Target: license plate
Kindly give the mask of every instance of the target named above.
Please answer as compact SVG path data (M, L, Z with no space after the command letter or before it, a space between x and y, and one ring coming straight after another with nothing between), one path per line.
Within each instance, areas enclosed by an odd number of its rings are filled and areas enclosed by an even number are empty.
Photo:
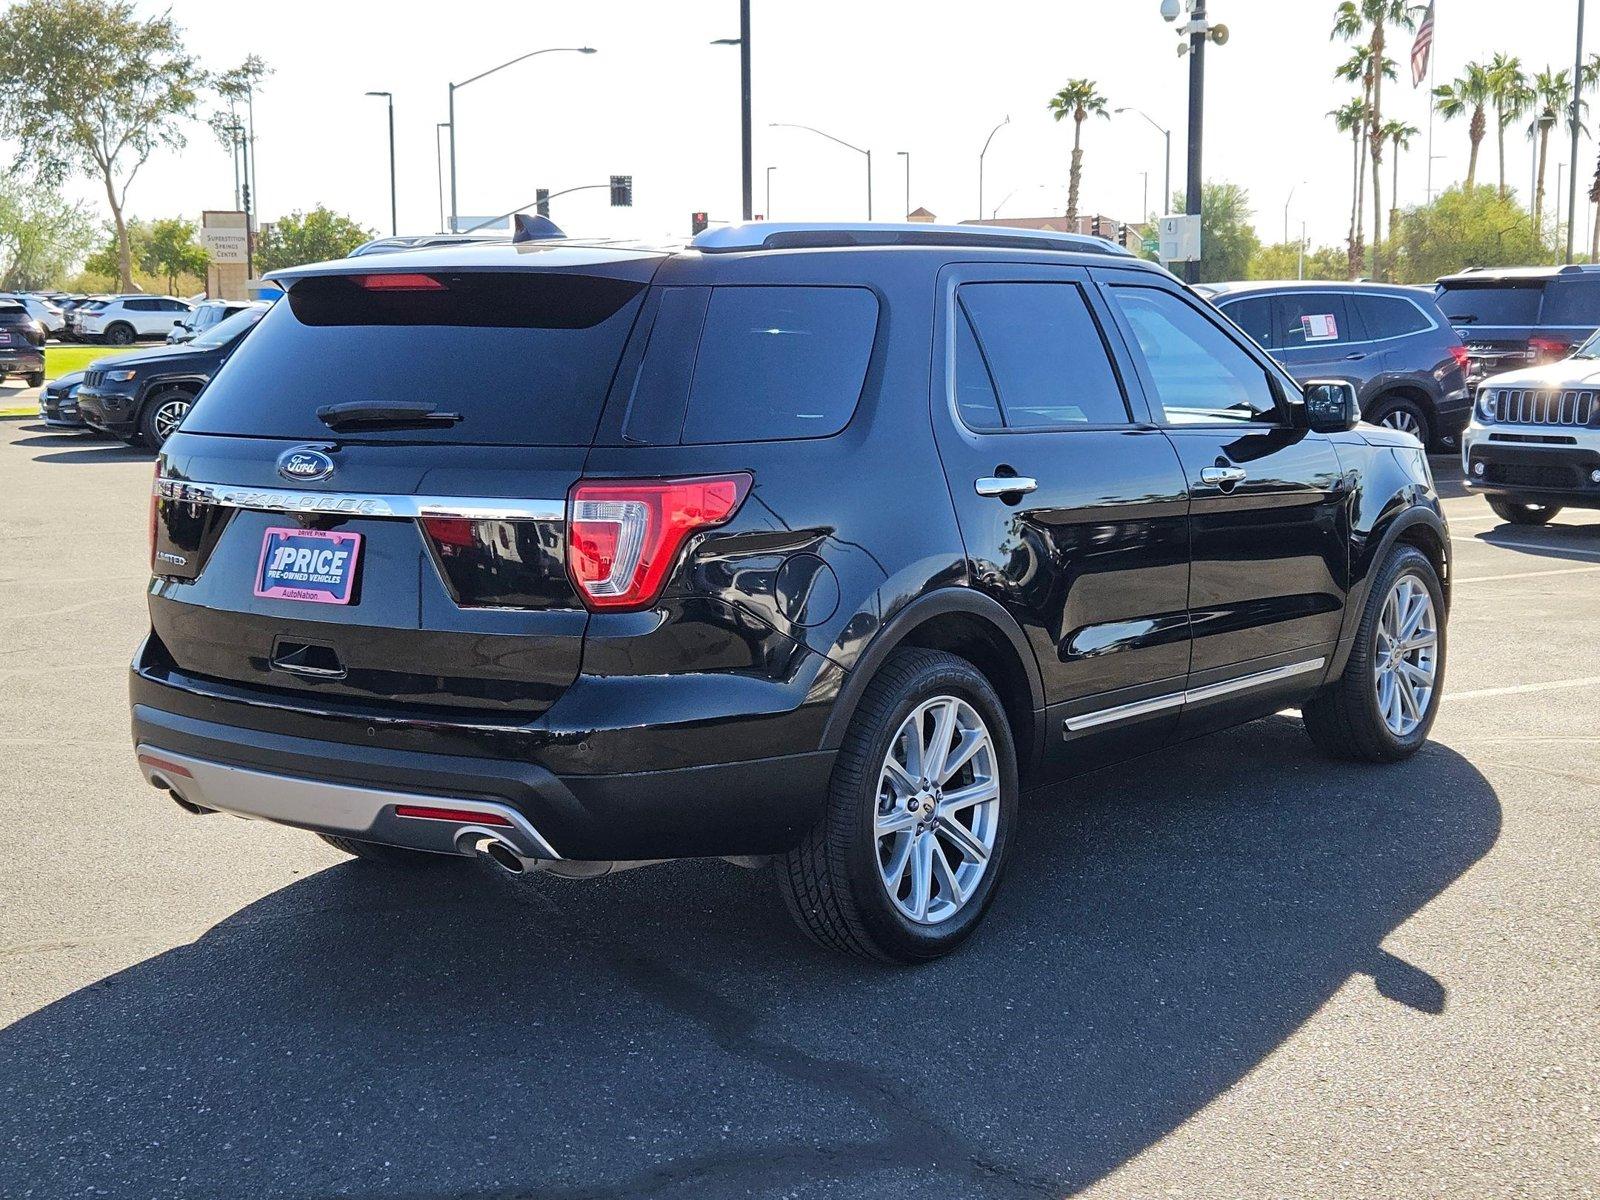
M318 603L348 604L351 598L362 535L348 532L275 527L265 530L254 590L255 596Z

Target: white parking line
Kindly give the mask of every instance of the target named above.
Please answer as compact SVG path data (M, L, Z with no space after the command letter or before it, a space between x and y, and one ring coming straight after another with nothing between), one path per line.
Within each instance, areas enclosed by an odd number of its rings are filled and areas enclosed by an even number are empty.
M1600 550L1592 550L1549 544L1493 540L1472 536L1452 536L1451 541L1460 543L1491 547L1535 551L1550 555L1575 555L1591 558L1600 558Z
M1448 693L1441 699L1448 701L1478 699L1509 695L1515 695L1600 685L1600 676L1578 678L1537 683L1475 690L1455 693Z
M1561 569L1521 572L1464 578L1453 580L1457 585L1565 575L1600 571L1600 564Z

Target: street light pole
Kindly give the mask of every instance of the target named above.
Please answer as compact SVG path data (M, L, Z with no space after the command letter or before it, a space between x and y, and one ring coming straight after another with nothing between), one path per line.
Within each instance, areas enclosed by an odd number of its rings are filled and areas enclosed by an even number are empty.
M1579 144L1583 66L1585 0L1578 0L1575 61L1572 79L1573 91L1570 117L1571 131L1571 157L1572 169L1569 181L1569 221L1565 251L1565 262L1569 264L1574 261L1574 240L1577 197L1577 166L1579 159Z
M900 151L896 154L905 158L905 215L904 219L909 220L911 209L910 205L911 193L910 155L908 151Z
M711 44L737 46L740 50L741 80L741 155L742 183L742 220L749 221L753 216L752 119L751 112L750 0L740 0L740 37L715 39Z
M1189 216L1200 216L1203 206L1203 164L1204 74L1205 50L1209 32L1206 20L1206 0L1192 0L1189 51L1190 58L1188 143L1187 148L1187 196L1186 211ZM1184 278L1189 283L1198 282L1200 267L1198 260L1185 263Z
M455 93L461 88L530 58L549 53L570 52L591 55L597 52L593 47L555 47L536 50L504 62L458 83L452 82L448 84L448 105L450 188L450 232L454 232L458 223L456 139Z
M865 156L867 176L866 180L867 220L872 222L873 216L872 191L872 153L870 148L862 148L814 127L800 124L769 122L769 128L792 128L805 130L816 134Z
M771 176L776 167L770 165L765 168L765 197L764 218L771 221L773 217L771 202Z
M392 93L387 91L369 91L364 94L370 97L386 97L388 114L389 165L391 200L391 235L398 235L397 212L397 194L395 148L394 104Z
M1171 169L1172 157L1171 130L1161 124L1143 110L1129 106L1123 106L1114 110L1116 114L1133 113L1141 117L1163 136L1165 148L1165 166L1163 192L1161 199L1162 212L1171 203L1172 191ZM1141 214L1141 220L1147 219L1149 213Z
M436 166L438 177L439 223L439 233L447 232L445 225L445 204L443 154L441 132L448 127L448 122L436 122Z
M982 220L984 193L984 160L993 138L1002 127L1010 123L1010 118L1007 114L1004 119L993 128L986 139L979 156L978 189L978 220Z

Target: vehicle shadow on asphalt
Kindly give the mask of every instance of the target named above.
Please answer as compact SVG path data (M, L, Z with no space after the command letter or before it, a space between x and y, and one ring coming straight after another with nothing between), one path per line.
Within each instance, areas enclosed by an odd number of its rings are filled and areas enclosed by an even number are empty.
M153 452L118 441L107 440L86 431L70 430L57 430L45 425L33 425L22 429L28 436L12 439L15 445L41 451L33 455L34 461L46 463L85 463L153 461L155 456Z
M1007 882L977 939L948 960L912 971L877 967L815 950L792 929L767 877L723 864L674 864L591 883L502 884L476 868L403 871L343 863L278 890L183 945L82 989L1 1031L0 1194L150 1196L630 1197L664 1195L1059 1196L1081 1189L1165 1136L1257 1066L1347 983L1407 1007L1396 1019L1451 1019L1450 982L1384 949L1384 938L1469 869L1497 840L1502 813L1491 785L1467 760L1435 743L1406 764L1383 768L1330 763L1315 754L1296 721L1280 716L1029 798ZM165 870L204 875L206 861L174 861Z

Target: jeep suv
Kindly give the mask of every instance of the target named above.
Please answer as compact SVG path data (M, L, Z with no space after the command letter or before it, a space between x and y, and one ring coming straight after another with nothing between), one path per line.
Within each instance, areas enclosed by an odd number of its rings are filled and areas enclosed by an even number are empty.
M1410 287L1379 284L1294 281L1211 284L1200 289L1225 314L1263 346L1297 379L1343 379L1356 386L1366 420L1413 434L1427 445L1454 447L1470 416L1471 396L1467 384L1468 352L1426 291Z
M477 857L501 870L582 877L680 856L769 865L799 925L825 946L912 963L949 951L980 921L1011 854L1020 789L1298 705L1312 739L1327 752L1378 762L1406 758L1428 737L1444 676L1449 540L1421 444L1404 433L1361 424L1348 383L1300 385L1172 275L1093 238L974 228L753 224L710 231L675 249L544 237L522 222L515 241L352 259L277 272L287 293L213 379L158 456L152 498L151 628L131 668L133 737L142 774L191 813L224 811L302 828L374 863L437 864Z
M1475 385L1488 376L1527 366L1562 360L1600 328L1600 265L1577 264L1528 268L1476 268L1437 280L1439 306L1466 344L1472 363L1469 380Z
M1565 507L1600 509L1600 336L1598 332L1566 360L1495 375L1480 385L1474 416L1463 443L1462 460L1468 489L1484 494L1493 511L1505 521L1522 525L1545 525Z

